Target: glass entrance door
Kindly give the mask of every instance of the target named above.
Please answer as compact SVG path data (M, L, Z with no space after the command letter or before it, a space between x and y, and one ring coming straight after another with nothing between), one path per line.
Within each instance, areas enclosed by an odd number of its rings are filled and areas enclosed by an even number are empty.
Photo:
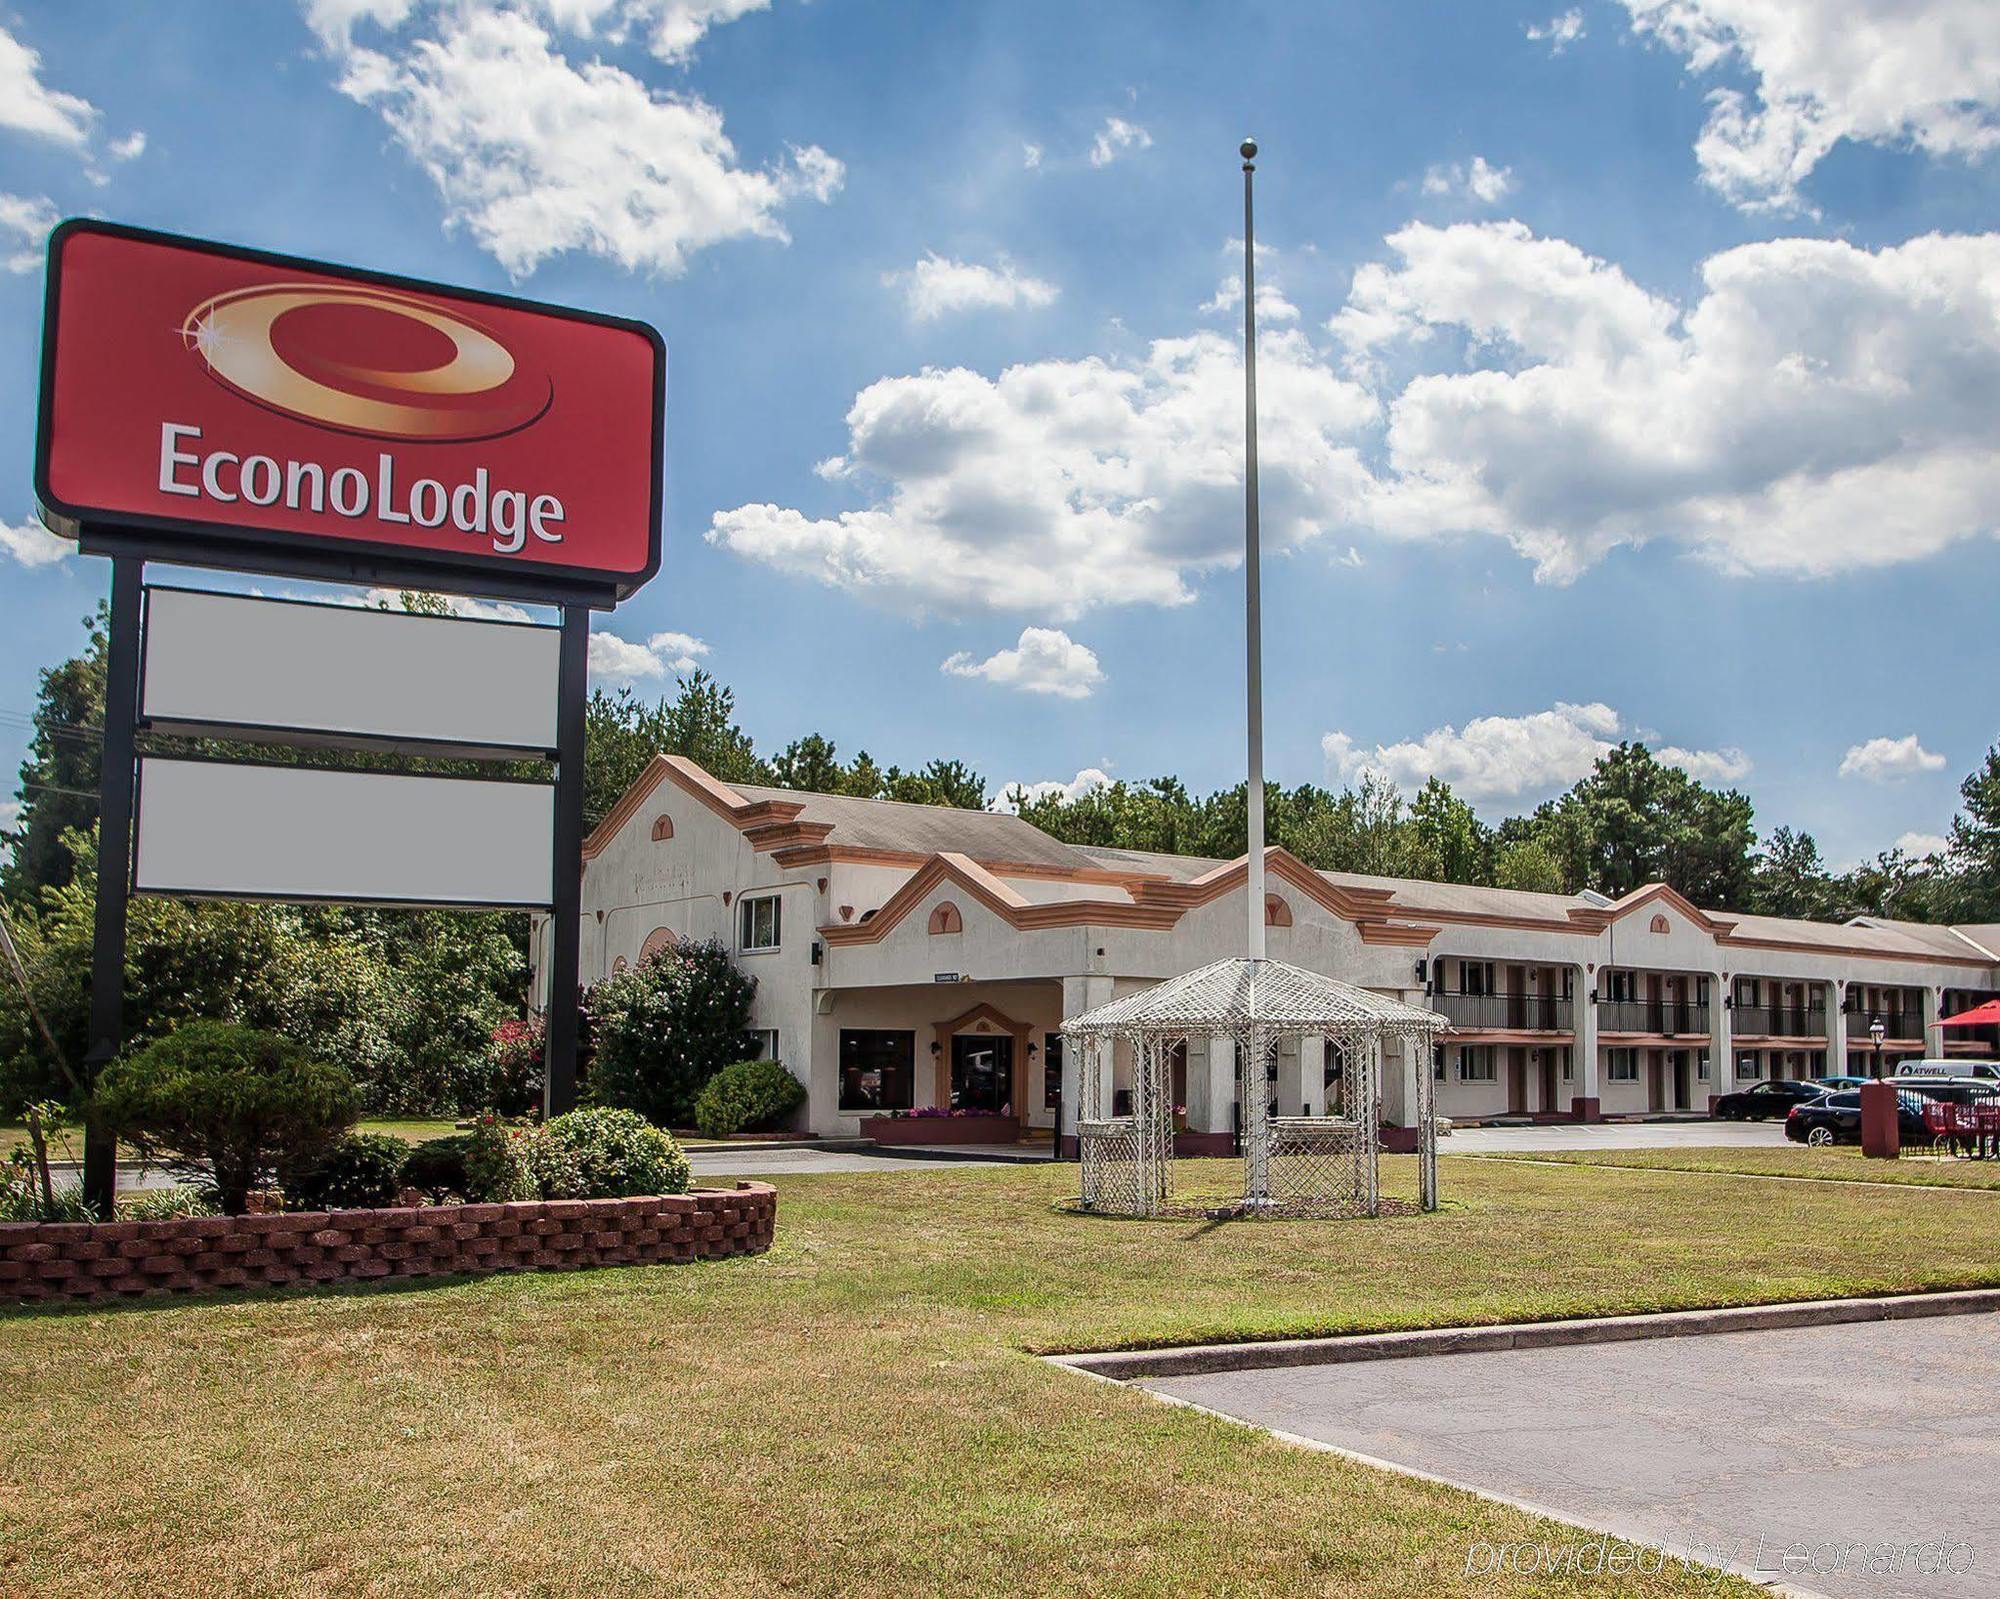
M951 1042L951 1109L996 1113L1012 1110L1013 1038L1009 1036L956 1035Z

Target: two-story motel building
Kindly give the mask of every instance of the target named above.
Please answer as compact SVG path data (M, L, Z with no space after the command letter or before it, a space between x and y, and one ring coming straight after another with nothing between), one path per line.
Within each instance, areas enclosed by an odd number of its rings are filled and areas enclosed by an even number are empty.
M763 1048L809 1087L802 1125L823 1135L851 1134L876 1111L948 1105L1012 1111L1027 1125L1050 1128L1077 1103L1057 1034L1063 1018L1240 950L1247 863L1062 844L1016 816L722 783L685 758L658 756L585 842L581 976L587 987L671 940L721 940L758 984L752 1018ZM1267 852L1266 922L1271 956L1443 1012L1454 1027L1432 1061L1391 1058L1384 1063L1384 1120L1400 1124L1414 1098L1415 1070L1434 1072L1442 1113L1460 1120L1513 1116L1553 1119L1706 1111L1720 1094L1756 1079L1868 1073L1880 1019L1884 1065L1917 1055L2000 1054L1994 1030L1947 1034L1937 1021L2000 990L2000 926L1941 927L1862 918L1845 925L1706 911L1661 884L1613 900L1318 872L1276 847ZM1222 1040L1192 1040L1175 1073L1191 1132L1227 1140L1239 1097L1234 1048ZM1276 1100L1287 1115L1324 1111L1341 1064L1311 1040L1277 1061ZM548 929L534 931L538 970Z

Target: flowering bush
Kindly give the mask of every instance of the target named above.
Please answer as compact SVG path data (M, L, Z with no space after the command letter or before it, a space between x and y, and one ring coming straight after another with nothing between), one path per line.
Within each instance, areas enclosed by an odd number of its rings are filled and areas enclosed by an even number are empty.
M898 1109L881 1113L890 1119L939 1119L985 1117L1010 1114L1004 1110L997 1112L982 1109L930 1106L911 1109Z
M462 1170L462 1192L467 1201L483 1203L534 1199L542 1196L531 1164L529 1147L535 1136L534 1127L510 1124L491 1114L477 1119L465 1142Z
M487 1055L491 1070L490 1090L493 1108L507 1115L526 1115L540 1105L543 1089L543 1057L546 1038L546 1019L538 1013L523 1019L510 1019L493 1028Z

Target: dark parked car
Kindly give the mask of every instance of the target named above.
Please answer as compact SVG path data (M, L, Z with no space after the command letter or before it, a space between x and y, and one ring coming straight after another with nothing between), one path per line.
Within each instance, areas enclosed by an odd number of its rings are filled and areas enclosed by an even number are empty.
M1725 1120L1761 1120L1786 1116L1794 1106L1816 1099L1825 1092L1825 1084L1819 1081L1774 1079L1759 1083L1748 1089L1720 1096L1714 1113Z
M1786 1118L1785 1133L1789 1140L1815 1146L1859 1142L1861 1137L1861 1103L1859 1090L1829 1093L1819 1099L1795 1105ZM1925 1094L1904 1087L1899 1093L1899 1143L1905 1147L1927 1147L1933 1139L1923 1117L1922 1106L1927 1098L1953 1097L1947 1087L1946 1094Z

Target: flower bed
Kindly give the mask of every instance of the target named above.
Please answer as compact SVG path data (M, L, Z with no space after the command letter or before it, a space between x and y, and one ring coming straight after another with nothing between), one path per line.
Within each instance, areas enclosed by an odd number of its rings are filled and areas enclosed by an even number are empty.
M404 1277L686 1262L758 1253L770 1248L775 1226L776 1192L766 1183L740 1182L730 1189L703 1189L671 1196L201 1217L156 1221L0 1224L0 1301L70 1301Z
M881 1145L896 1146L1014 1143L1021 1140L1021 1124L1017 1115L941 1113L865 1117L859 1126L862 1135Z

